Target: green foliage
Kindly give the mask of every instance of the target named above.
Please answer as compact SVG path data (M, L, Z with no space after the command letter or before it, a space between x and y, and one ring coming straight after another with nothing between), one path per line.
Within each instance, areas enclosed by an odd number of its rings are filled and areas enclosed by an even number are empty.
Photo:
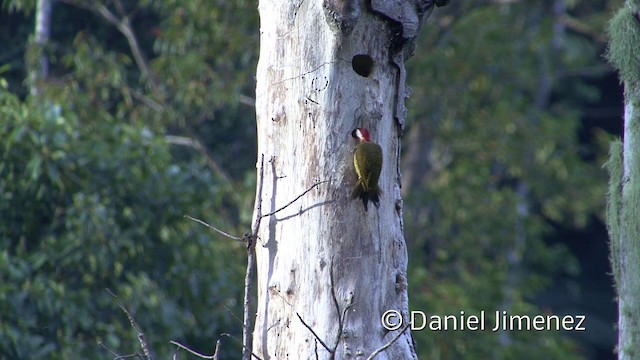
M585 95L594 97L594 90L575 78L558 78L566 71L599 63L596 47L581 37L556 33L553 21L542 4L520 4L474 6L464 1L447 10L455 13L435 14L420 45L429 52L409 61L409 78L413 91L407 132L420 131L421 135L409 140L405 154L425 148L430 152L418 158L427 165L426 173L414 173L416 169L405 169L413 183L409 184L405 213L406 235L411 251L410 296L412 308L436 314L478 313L482 311L507 310L511 313L536 315L563 309L541 309L532 304L534 297L548 287L554 274L575 276L581 269L564 244L549 245L543 240L552 230L552 224L581 227L602 208L604 178L598 166L584 161L583 153L601 154L601 148L588 149L577 140L579 124L575 106ZM463 331L415 332L419 356L430 359L522 358L559 359L580 358L576 346L560 332L522 332L502 333ZM411 143L418 137L425 145Z
M34 10L36 6L37 0L2 0L2 8L11 11L22 11L29 12Z
M182 217L189 214L239 235L250 221L255 181L255 109L241 104L241 98L253 95L258 43L258 21L254 1L139 0L123 3L157 82L154 88L142 74L123 35L95 13L55 1L52 42L47 49L52 71L40 98L22 99L0 90L0 242L0 358L103 358L111 356L97 341L123 354L140 349L135 335L124 315L104 289L111 288L130 309L160 357L168 359L170 338L208 353L220 332L240 333L241 326L226 309L238 314L244 253L241 245L210 237L205 229ZM537 314L547 310L532 305L531 298L550 284L552 274L574 275L581 270L563 245L546 245L542 238L551 231L549 222L582 225L602 206L603 182L599 170L585 163L580 155L600 153L577 144L577 106L584 97L597 98L598 92L567 74L599 63L596 44L572 33L553 45L554 23L543 3L484 5L461 0L435 12L422 39L422 59L411 59L410 79L413 91L408 132L419 123L430 142L428 158L433 170L408 187L410 195L406 197L406 235L410 250L411 308L441 315L508 309L515 314ZM414 332L422 359L536 358L569 359L578 357L575 345L558 333L513 333L506 337L492 332ZM32 19L15 15L5 22L3 13L0 40L9 51L0 56L0 65L9 63L9 90L19 94L27 70L22 67L28 35L33 31ZM567 6L598 28L608 16L601 2L566 1ZM193 137L206 144L209 163L194 149L166 144L166 134ZM36 1L3 0L3 8L32 14ZM228 173L212 172L211 161ZM111 1L101 2L118 14ZM544 93L558 99L547 103ZM240 351L225 345L229 354Z
M246 85L256 71L252 67L255 63L257 40L256 35L239 28L236 33L230 33L229 29L235 25L244 22L248 28L253 29L257 26L255 14L248 18L246 13L249 1L220 2L212 7L208 1L157 2L154 7L162 18L157 30L158 34L153 46L154 50L158 55L153 62L153 69L167 78L166 84L171 88L172 102L179 104L178 108L185 117L203 115L193 110L206 108L210 111L237 100L237 95L240 91L247 90ZM220 56L220 49L224 49L226 56Z
M43 84L41 97L22 100L7 91L0 92L0 112L4 121L0 127L0 232L0 314L0 359L45 358L101 358L111 356L99 343L122 354L140 351L136 336L127 319L105 288L111 289L131 311L158 356L168 358L173 351L168 341L174 339L207 353L223 331L239 337L243 275L245 253L242 245L211 236L205 228L183 217L188 215L208 221L233 233L242 234L250 222L255 178L255 157L237 158L237 142L254 143L253 109L238 107L238 95L252 88L255 60L257 36L246 28L256 23L257 16L254 5L242 1L224 5L207 2L179 1L164 2L142 1L125 5L142 21L133 21L142 51L146 52L157 79L156 90L142 77L125 38L96 14L58 3L54 6L53 41L49 55L52 76ZM209 147L209 162L193 149L167 144L164 135L200 136ZM233 177L211 171L210 161L218 161L221 168L230 163ZM9 3L12 10L33 11L26 1ZM228 342L222 355L240 352L240 347ZM13 76L18 69L26 79L26 69L12 66ZM33 22L24 22L26 32L32 31ZM20 89L12 76L9 85L13 89ZM29 53L31 66L39 54ZM231 23L237 30L227 31Z
M203 218L215 218L222 190L200 164L173 164L169 146L146 126L110 122L84 123L73 114L56 106L20 102L15 96L5 93L0 98L0 112L6 120L0 131L3 140L0 165L0 236L3 240L3 250L0 256L1 291L0 352L9 358L71 358L94 357L104 351L98 345L98 341L123 352L139 348L126 319L104 288L112 289L135 315L154 348L163 353L168 352L168 339L187 339L202 346L223 331L239 333L239 325L231 319L225 308L240 313L238 303L241 295L243 248L218 239L211 239L195 224L183 218L185 214Z
M610 21L609 28L610 41L607 56L610 62L618 69L622 81L624 81L629 91L636 91L640 90L640 22L634 15L634 14L627 6L623 6Z
M162 20L154 30L156 34L152 47L156 57L151 61L154 72L162 74L167 102L175 112L172 119L172 125L182 127L185 131L199 134L211 152L216 154L221 166L236 178L242 178L247 170L255 167L255 156L239 160L235 154L256 154L255 113L254 108L240 104L241 98L252 98L255 91L255 73L258 51L258 20L255 2L240 0L236 1L154 1L151 7Z

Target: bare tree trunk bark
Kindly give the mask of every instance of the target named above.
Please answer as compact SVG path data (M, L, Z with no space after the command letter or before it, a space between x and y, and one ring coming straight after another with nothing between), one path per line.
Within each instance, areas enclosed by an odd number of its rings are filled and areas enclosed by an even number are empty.
M637 90L632 93L627 91L625 103L625 123L624 127L622 192L621 201L621 228L619 249L620 281L618 285L619 315L619 359L638 359L640 355L640 218L640 147L640 97L640 92Z
M48 70L49 64L47 56L45 53L45 48L49 41L50 37L50 27L52 7L51 0L38 0L36 8L35 25L35 33L34 39L37 52L37 57L34 65L30 70L30 90L31 94L36 96L40 94L40 83L48 77Z
M391 8L382 1L373 1L369 7L364 1L318 0L285 1L261 0L259 6L261 21L261 50L257 73L256 101L259 157L265 156L263 192L257 194L256 201L261 201L263 218L256 247L257 259L258 297L253 352L265 359L323 359L366 358L394 339L389 349L376 354L379 359L416 359L410 332L390 331L382 327L381 318L387 310L395 310L406 317L408 312L406 269L407 252L403 236L399 162L400 138L405 115L404 101L406 96L404 62L425 15L434 6L428 1L400 1ZM349 135L356 126L370 128L373 140L383 148L383 165L379 184L382 191L379 209L371 205L366 213L361 202L349 198L356 181L352 152L357 143Z
M640 0L628 0L623 8L615 15L610 24L610 34L609 59L618 70L625 87L625 102L623 142L612 143L610 158L607 165L611 177L607 210L607 222L611 239L611 261L617 289L619 314L618 323L618 358L622 360L638 359L640 355L640 293L640 111L640 17Z
M611 240L610 245L611 259L618 297L618 360L637 359L640 354L640 283L640 231L638 227L640 216L640 159L637 154L640 147L640 125L638 109L629 98L627 93L625 105L624 143L618 141L611 144L610 156L607 166L610 176L609 197L607 207L607 223Z

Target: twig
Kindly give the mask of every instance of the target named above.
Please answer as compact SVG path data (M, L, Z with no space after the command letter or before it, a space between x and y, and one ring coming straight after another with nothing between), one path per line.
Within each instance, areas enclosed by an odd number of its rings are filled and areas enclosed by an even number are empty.
M250 360L250 350L252 347L252 314L251 310L252 280L256 264L255 257L256 235L248 234L244 236L247 243L247 266L245 278L244 308L243 315L244 313L243 326L243 360Z
M178 349L183 349L195 356L205 359L212 359L217 360L219 357L219 350L221 342L221 338L219 337L216 342L215 350L213 355L206 355L199 353L176 341L172 340L171 339L170 343L178 347ZM230 335L224 333L220 335L223 336L228 336Z
M124 17L121 19L117 19L111 11L102 4L95 4L95 10L107 20L112 23L126 38L132 51L133 56L144 76L148 79L151 86L158 96L159 90L156 77L151 69L145 56L140 47L136 36L132 28L128 17Z
M143 356L139 354L136 351L136 353L125 355L121 355L114 357L114 360L121 360L131 358L143 358Z
M335 345L333 349L332 354L334 355L336 351L344 332L344 325L346 317L347 311L354 305L351 301L341 312L340 309L339 303L338 301L334 283L333 268L333 258L332 256L331 263L329 270L330 280L331 293L334 304L338 313L338 333L336 337Z
M254 225L252 229L253 234L257 235L260 225L262 217L262 192L264 180L264 154L261 154L260 165L260 172L258 181L259 181L256 197L256 217Z
M304 326L313 334L315 338L329 353L333 355L335 351L331 349L319 336L311 327L311 326L306 323L298 312L294 310L294 312ZM293 305L287 301L285 297L276 289L272 289L274 293L278 295L284 302L292 308L293 308Z
M338 301L336 292L333 279L333 260L332 258L331 263L329 270L330 280L330 286L332 298L336 309L338 313L338 333L336 338L335 345L333 351L337 349L341 336L342 336L344 323L343 322L343 315L340 310L340 306Z
M226 311L239 323L237 324L243 324L243 322L231 309L226 306L223 306Z
M310 326L306 323L298 312L295 312L296 315L305 327L313 334L316 339L329 353L334 354L334 351L328 347L328 345L324 343L324 342L315 332Z
M219 350L220 352L221 337L224 336L228 337L236 341L241 342L236 337L230 334L226 333L222 333L216 342L216 346L213 355L207 355L199 353L176 341L172 340L171 339L170 343L178 347L178 349L183 349L195 356L205 359L209 359L218 360L220 355ZM258 360L262 360L261 358L249 350L250 355L254 357L254 358Z
M114 356L114 360L128 359L129 358L136 357L140 358L142 357L140 354L136 353L125 355L121 355L117 353L105 345L102 341L98 341L98 345L103 348L107 350L109 352Z
M186 346L179 343L177 341L171 340L170 343L176 346L180 349L186 350L187 352L191 353L191 354L204 359L214 359L214 355L205 355L197 352L191 349ZM217 350L217 345L216 347L216 352Z
M252 279L256 264L255 253L255 248L258 237L258 233L261 221L261 214L262 192L264 180L264 154L261 153L258 182L256 197L256 219L252 230L252 234L246 234L243 239L247 244L247 267L245 277L245 281L243 311L243 360L250 360L252 353L252 340L253 331L251 305L251 298L253 291Z
M130 19L126 16L119 18L102 3L83 0L61 0L61 2L87 9L96 13L108 22L115 26L125 37L128 43L134 58L137 64L144 76L149 82L149 84L153 90L155 95L162 99L164 98L161 93L161 89L158 85L158 81L149 64L138 42L136 35L131 26ZM117 7L122 5L116 4Z
M153 360L153 357L151 349L147 342L144 334L136 322L131 314L126 308L117 295L113 293L108 287L106 290L116 301L121 309L127 316L131 325L137 333L138 339L144 354L148 360Z
M125 89L132 94L133 97L137 99L143 103L148 107L153 110L159 113L165 112L165 105L161 104L137 90L136 89L125 86Z
M230 338L235 341L241 346L244 346L241 344L241 340L236 337L233 335L227 333L223 333L219 336L225 336ZM263 360L259 356L252 352L251 353L251 349L249 349L250 354L256 359L259 360Z
M248 350L252 357L253 357L258 360L262 360L260 357L251 351L251 348L247 348L242 345L240 339L230 334L225 334L240 344L240 345L244 347L242 348Z
M242 341L243 351L243 360L250 360L252 356L259 359L260 358L252 352L252 333L251 298L253 290L252 278L255 271L256 262L255 257L255 247L261 220L261 211L262 191L264 179L264 155L262 155L260 161L260 173L258 181L256 208L256 220L252 229L252 234L246 234L241 238L229 234L208 224L201 220L185 215L186 218L199 223L215 231L224 236L237 241L242 241L247 243L247 267L245 277L245 284L243 318L243 337Z
M335 289L333 279L333 257L332 257L330 266L329 270L330 280L330 286L332 298L336 309L338 313L338 323L339 329L335 343L334 352L336 350L342 335L343 327L343 320L341 314L340 308Z
M339 60L325 62L314 68L310 70L300 74L293 77L282 79L274 83L271 83L270 86L277 85L287 81L299 78L305 78L303 77L314 72L325 66L330 65L336 63L338 63L338 61L345 61L341 59Z
M104 344L102 341L98 341L98 345L103 348L105 349L109 352L115 357L113 358L120 358L121 356L117 353Z
M412 324L407 324L401 332L400 332L392 339L387 343L381 347L375 350L366 360L372 360L380 353L388 348L396 342L406 331L410 326Z
M587 37L591 38L600 44L607 44L607 37L603 35L599 32L591 28L576 18L570 16L565 13L565 14L560 15L559 20L563 25L576 32Z
M222 341L221 336L233 337L231 335L224 333L216 340L216 347L214 351L213 350L213 355L207 355L201 354L194 350L192 350L176 341L172 340L169 342L179 348L175 350L183 349L191 354L203 359L207 359L220 360L220 350Z
M260 216L263 217L267 217L275 214L288 207L303 196L321 184L329 182L329 180L323 180L325 181L321 181L317 182L305 191L299 195L291 201L285 205L276 210L266 214Z
M129 16L125 14L124 7L122 4L120 0L115 0L114 3L116 9L119 15L124 18L129 18Z
M221 347L221 338L219 338L216 340L216 344L214 352L213 357L214 360L219 360L219 355L220 357L219 351Z
M246 95L240 94L238 97L238 101L242 104L255 108L255 99L251 97Z
M187 215L184 215L184 217L196 222L197 222L217 232L222 235L234 240L239 241L244 241L244 239L242 238L231 235L201 220Z

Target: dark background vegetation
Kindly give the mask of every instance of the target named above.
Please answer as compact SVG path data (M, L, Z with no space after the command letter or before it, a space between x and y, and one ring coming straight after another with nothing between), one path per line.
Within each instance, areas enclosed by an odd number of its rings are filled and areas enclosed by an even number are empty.
M0 15L0 357L4 359L49 358L54 359L107 358L139 351L135 333L106 288L111 289L128 306L161 359L173 354L172 339L209 354L221 333L240 335L244 248L183 217L188 214L239 236L249 228L255 189L256 138L253 99L259 25L255 1L126 0L120 15L114 1L54 1L50 42L41 48L33 43L35 1L3 0ZM616 309L608 262L607 235L602 221L605 193L604 148L621 130L622 92L615 74L603 59L607 38L606 23L622 1L605 0L481 1L458 0L433 12L408 63L411 92L403 153L405 235L410 249L410 308L440 315L502 310L517 314L587 315L586 332L414 332L418 354L425 359L614 359ZM96 4L103 4L117 16L127 14L154 78L144 77L125 37L92 9ZM30 80L42 53L50 60L47 78ZM236 340L223 338L224 358L238 358L241 348Z

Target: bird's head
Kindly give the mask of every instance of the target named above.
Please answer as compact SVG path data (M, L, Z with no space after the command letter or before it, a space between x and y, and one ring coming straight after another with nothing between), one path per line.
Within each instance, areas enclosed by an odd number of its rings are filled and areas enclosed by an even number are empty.
M353 130L351 134L352 136L353 137L357 139L361 142L369 142L370 140L370 134L368 129L364 128L357 128Z

